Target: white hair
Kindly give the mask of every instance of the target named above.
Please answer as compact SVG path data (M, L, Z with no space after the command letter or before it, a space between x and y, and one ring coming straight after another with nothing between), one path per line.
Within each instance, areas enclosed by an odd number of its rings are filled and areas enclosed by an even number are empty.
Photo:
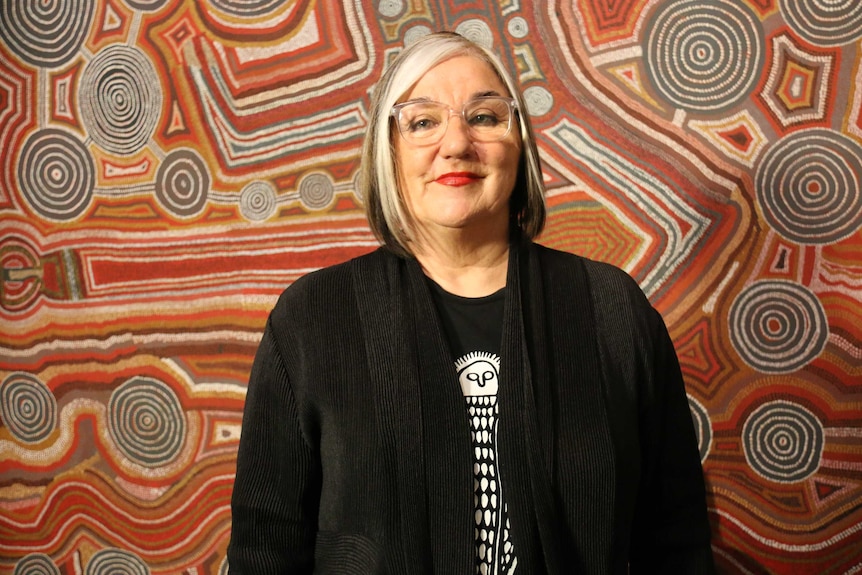
M468 55L482 60L493 69L517 103L517 119L522 143L517 182L510 201L512 222L529 238L534 238L541 232L545 220L544 189L538 152L521 91L498 57L487 49L453 32L439 32L426 35L404 49L382 77L375 90L371 103L369 131L364 142L359 185L371 229L381 242L397 252L408 254L412 223L399 191L392 139L395 133L390 124L390 110L434 66L455 56Z

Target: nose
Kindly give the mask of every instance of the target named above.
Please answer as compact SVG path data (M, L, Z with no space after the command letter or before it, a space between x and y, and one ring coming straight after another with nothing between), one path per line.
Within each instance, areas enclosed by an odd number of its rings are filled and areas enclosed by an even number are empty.
M469 134L469 128L463 116L458 112L451 110L447 126L440 143L440 149L444 156L462 155L471 149L473 144Z

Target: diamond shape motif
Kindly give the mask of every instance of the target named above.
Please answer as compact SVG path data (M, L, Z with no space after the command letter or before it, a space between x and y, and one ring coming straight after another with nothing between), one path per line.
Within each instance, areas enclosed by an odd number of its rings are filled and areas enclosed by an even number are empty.
M751 168L767 143L767 139L762 130L748 110L744 110L729 117L716 120L693 120L688 123L689 127L696 131L716 148L729 157Z
M814 91L818 78L818 69L808 67L798 62L788 60L784 73L776 91L776 95L784 104L787 109L792 111L814 107Z
M757 100L779 131L801 124L818 125L822 124L828 116L831 105L828 95L833 86L834 53L826 51L815 53L811 47L804 48L785 32L772 39L770 54L771 63L770 69Z

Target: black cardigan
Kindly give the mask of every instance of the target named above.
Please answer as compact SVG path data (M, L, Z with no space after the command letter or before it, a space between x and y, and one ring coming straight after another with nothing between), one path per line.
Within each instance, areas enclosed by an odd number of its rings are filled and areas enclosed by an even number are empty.
M232 503L233 522L228 554L230 573L252 575L307 573L472 574L475 569L471 440L461 391L428 288L417 261L396 256L382 248L370 254L305 276L286 290L271 313L254 364L248 388ZM616 268L518 240L510 251L500 369L499 471L511 518L519 573L713 573L703 477L692 422L677 359L663 321L628 275Z

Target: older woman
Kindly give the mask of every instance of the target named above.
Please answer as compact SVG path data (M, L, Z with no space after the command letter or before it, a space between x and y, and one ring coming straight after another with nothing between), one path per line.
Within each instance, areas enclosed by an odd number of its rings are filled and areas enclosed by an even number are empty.
M702 470L679 367L664 324L633 281L618 269L533 244L545 219L540 162L519 87L492 53L453 33L430 34L404 50L380 81L373 99L370 130L363 150L362 185L370 225L384 246L369 255L307 275L284 292L267 323L249 382L233 498L233 526L228 555L231 572L253 575L284 573L710 573L712 566Z

